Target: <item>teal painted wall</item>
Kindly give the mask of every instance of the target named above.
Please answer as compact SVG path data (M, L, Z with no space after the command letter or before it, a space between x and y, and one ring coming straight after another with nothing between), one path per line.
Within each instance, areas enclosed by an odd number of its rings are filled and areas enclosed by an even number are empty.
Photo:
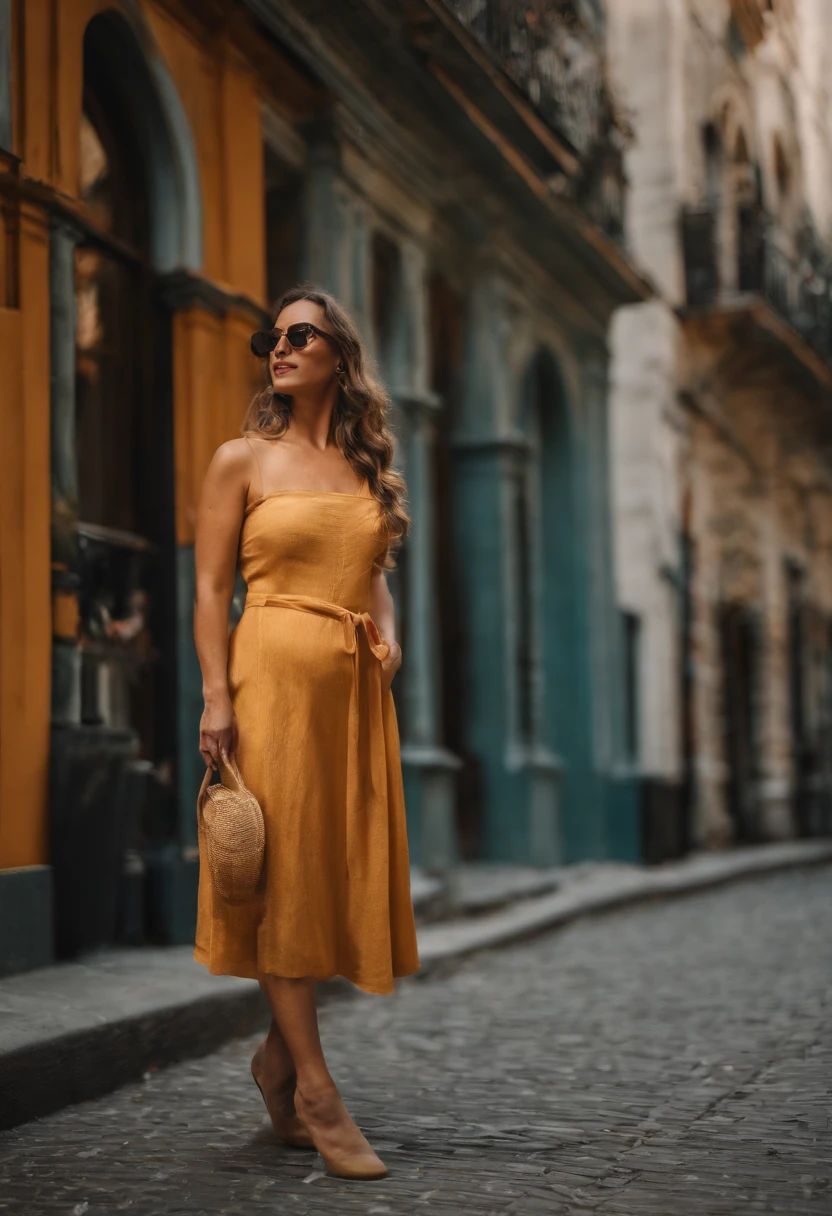
M609 778L607 784L605 806L606 855L609 859L638 864L643 861L641 829L641 783L636 774Z

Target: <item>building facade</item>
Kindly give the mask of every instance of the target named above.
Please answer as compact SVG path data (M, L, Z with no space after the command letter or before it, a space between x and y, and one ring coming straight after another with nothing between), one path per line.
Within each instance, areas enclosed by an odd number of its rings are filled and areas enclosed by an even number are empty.
M237 435L258 374L247 341L283 288L303 279L335 292L357 318L393 397L399 459L408 481L413 527L393 580L406 660L395 684L413 861L437 868L464 856L538 863L639 855L638 795L627 739L620 621L613 588L608 456L608 324L614 309L646 299L650 290L621 249L624 130L606 87L603 10L595 0L517 6L495 3L232 0L0 0L0 196L5 237L0 246L0 358L3 367L0 514L0 970L14 970L110 941L189 940L196 901L195 798L203 766L197 745L202 685L192 639L194 513L202 475L218 443Z
M619 311L613 324L612 423L618 595L626 620L645 796L648 856L669 856L687 848L832 831L832 477L832 202L832 106L825 67L832 44L832 14L824 0L610 0L607 32L612 78L635 135L626 156L629 184L627 228L633 252L658 287L656 300Z

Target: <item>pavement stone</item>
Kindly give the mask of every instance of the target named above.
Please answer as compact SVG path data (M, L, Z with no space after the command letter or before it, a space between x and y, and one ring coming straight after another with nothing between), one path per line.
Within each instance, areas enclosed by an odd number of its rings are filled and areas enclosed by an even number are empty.
M390 999L357 995L325 1005L320 1019L332 1069L358 1121L390 1167L390 1177L375 1183L347 1183L324 1175L319 1157L277 1145L246 1067L257 1038L233 1041L211 1056L157 1071L115 1093L0 1135L0 1213L18 1216L128 1214L170 1216L328 1213L394 1216L415 1213L517 1214L598 1212L610 1216L738 1216L747 1213L828 1216L832 1213L832 1135L829 1096L832 1085L832 869L775 874L666 903L634 906L505 948L469 956L451 970L405 981Z

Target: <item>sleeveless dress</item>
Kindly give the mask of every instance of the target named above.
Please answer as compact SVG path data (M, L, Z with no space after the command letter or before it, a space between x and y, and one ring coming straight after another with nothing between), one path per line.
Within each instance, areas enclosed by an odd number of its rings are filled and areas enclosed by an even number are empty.
M255 978L262 973L288 977L344 977L369 993L390 993L394 978L419 970L412 902L398 726L389 677L381 668L388 649L368 612L373 560L387 547L381 507L364 482L358 494L283 489L261 496L245 509L237 562L247 586L245 609L229 640L228 680L239 729L238 761L242 777L263 808L266 831L264 892L249 904L229 906L212 889L207 864L200 867L195 958L213 973Z

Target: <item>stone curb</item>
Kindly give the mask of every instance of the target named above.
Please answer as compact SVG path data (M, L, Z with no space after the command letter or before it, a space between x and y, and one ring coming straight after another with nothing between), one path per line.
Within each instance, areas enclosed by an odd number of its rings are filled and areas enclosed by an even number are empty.
M243 987L217 996L187 999L42 1040L0 1055L0 1129L7 1129L89 1099L98 1098L131 1081L139 1080L149 1068L156 1068L185 1058L206 1055L230 1038L252 1033L267 1017L265 1002L257 985Z
M168 951L181 977L177 992L166 991L171 985L148 985L147 994L135 992L136 984L116 995L99 982L90 986L93 997L102 996L98 1011L90 1017L90 1007L77 1000L58 1014L65 1027L50 1027L39 1034L36 1027L23 1041L4 1050L10 1037L6 1032L0 1040L0 1130L5 1130L87 1100L98 1098L159 1068L181 1061L210 1054L230 1039L251 1035L268 1025L268 1005L256 981L210 975L193 960L191 947L172 947ZM321 1003L353 991L347 981L335 980L322 985ZM47 968L53 975L65 970L71 986L77 983L76 969L84 965ZM0 988L0 1015L8 1010ZM208 984L215 990L207 992L199 990ZM2 985L8 990L9 978Z
M0 1039L0 1129L6 1129L88 1099L96 1098L144 1075L145 1071L209 1053L231 1038L248 1035L264 1027L269 1013L255 981L210 976L193 961L190 948L179 947L161 951L126 952L4 980L0 987ZM785 869L832 862L832 841L800 841L690 858L652 870L618 866L581 868L554 893L528 898L495 913L419 927L421 975L430 975L461 956L530 936L588 915L651 899L687 895L711 887ZM354 991L345 980L321 985L325 1001ZM46 1011L39 1026L37 1012Z
M419 947L423 973L446 960L527 937L587 915L650 899L685 895L734 881L792 868L832 862L832 840L810 840L739 849L729 853L700 855L649 870L632 867L599 867L547 895L521 901L506 909L482 917L461 919L426 926L419 932Z

